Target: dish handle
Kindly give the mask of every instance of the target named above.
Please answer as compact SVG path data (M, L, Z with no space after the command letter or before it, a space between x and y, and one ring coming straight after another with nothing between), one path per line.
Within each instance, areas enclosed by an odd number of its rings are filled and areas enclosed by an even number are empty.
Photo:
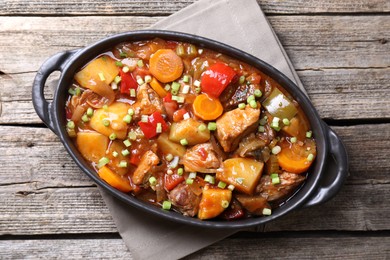
M51 73L58 71L62 72L67 62L77 50L72 50L58 53L52 56L45 61L42 65L38 71L33 83L32 90L32 99L35 111L48 128L58 135L58 131L55 127L51 112L52 108L52 103L47 101L44 95L44 90L45 84L47 80Z
M314 196L309 199L304 205L304 207L310 207L316 205L321 204L327 201L333 197L338 193L346 179L348 175L348 156L345 147L340 139L334 131L327 125L323 123L324 128L328 136L330 147L328 162L325 167L324 175L320 181L320 185Z

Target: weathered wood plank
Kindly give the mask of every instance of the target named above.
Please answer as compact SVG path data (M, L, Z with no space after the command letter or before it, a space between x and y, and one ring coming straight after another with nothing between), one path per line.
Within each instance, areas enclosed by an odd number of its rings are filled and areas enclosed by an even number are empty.
M166 15L171 14L197 1L191 0L181 0L169 1L165 0L159 1L148 1L144 0L130 1L126 0L114 1L93 1L89 0L81 2L77 1L71 1L66 4L59 0L51 1L37 1L15 0L4 0L0 6L0 15L120 15L124 14L133 15ZM384 0L359 1L349 0L335 1L337 0L328 1L322 0L318 1L292 0L281 1L263 0L257 0L265 13L270 14L295 14L330 13L359 13L386 12L390 12L390 5L388 1Z
M48 128L12 127L0 126L0 164L2 166L0 172L0 185L8 185L18 183L30 183L32 189L39 189L47 187L78 187L91 186L92 182L81 171L72 160L59 140ZM349 183L353 184L390 183L390 160L388 160L390 153L390 132L389 124L381 124L377 125L362 125L347 127L332 127L341 137L348 151L350 162L350 172Z
M343 119L355 119L386 118L390 118L390 68L388 69L328 69L316 71L299 71L299 75L313 103L322 118ZM2 112L0 115L0 124L21 124L42 123L33 109L31 101L31 87L35 72L28 73L14 74L3 76L0 75L0 83L4 83L0 89L0 102L2 102ZM52 97L52 90L56 87L54 78L46 82L50 87L46 90L48 100ZM344 107L348 107L347 111Z
M111 216L102 199L97 188L49 188L36 190L28 184L2 186L0 193L3 206L0 218L0 235L68 234L117 232ZM334 230L355 231L390 230L390 225L387 217L390 213L388 205L390 198L390 189L389 184L378 184L374 185L345 185L339 194L330 201L320 206L299 210L266 225L265 231L309 231Z
M269 234L265 234L253 239L249 239L241 238L239 234L233 238L229 238L216 243L183 259L257 259L261 256L265 256L269 259L336 259L340 258L347 259L386 259L390 253L388 246L390 239L389 237L361 237L357 236L345 237L336 235L328 236L316 236L314 237L297 234L289 235L282 237L278 235ZM59 259L132 259L131 252L128 251L121 239L87 239L82 239L10 240L3 241L0 245L0 258L5 259L28 259L32 258ZM299 250L295 250L297 245L299 245Z
M388 67L390 63L390 45L386 43L390 36L390 16L372 16L276 16L270 17L270 21L281 40L293 63L298 70L307 69L330 68L365 68L369 67L382 68ZM36 71L45 59L57 52L69 49L80 48L106 36L125 31L145 28L158 21L162 17L100 17L85 17L0 17L0 36L2 40L0 44L2 65L0 70L6 73L16 73ZM23 59L16 59L14 50L18 49L18 57L30 57L27 64Z

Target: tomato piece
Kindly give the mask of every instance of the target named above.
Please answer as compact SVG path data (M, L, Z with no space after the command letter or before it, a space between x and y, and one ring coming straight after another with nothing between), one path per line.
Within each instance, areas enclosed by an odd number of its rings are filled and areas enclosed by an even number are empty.
M133 77L136 78L138 77L136 76L139 76L143 78L147 75L151 75L151 74L148 68L144 67L146 66L140 67L136 66L136 67L132 73Z
M198 149L198 153L200 154L202 160L206 160L208 156L208 154L206 150L202 147Z
M166 122L164 120L161 114L157 111L152 114L152 115L148 117L148 122L138 122L138 124L140 127L145 136L145 137L149 138L149 139L154 137L158 134L156 129L159 122L160 124L161 122L161 128L162 132L163 132L167 131L169 127L168 126Z
M163 98L163 102L167 102L170 103L168 102L173 102L172 97L172 96L171 92L168 92L166 96Z
M120 71L121 82L120 85L120 92L123 94L128 94L130 93L130 89L137 89L138 87L138 85L136 81L131 74L125 73L121 70Z
M167 191L171 191L173 189L180 183L184 181L184 177L179 175L175 173L176 174L169 174L171 175L165 174L164 183L164 187Z
M140 154L136 153L138 154L131 154L130 160L129 162L134 165L138 166L140 162L141 158Z
M224 63L218 62L210 67L202 74L201 83L202 87L202 91L217 98L223 91L232 81L235 76L236 76L236 72L230 67Z

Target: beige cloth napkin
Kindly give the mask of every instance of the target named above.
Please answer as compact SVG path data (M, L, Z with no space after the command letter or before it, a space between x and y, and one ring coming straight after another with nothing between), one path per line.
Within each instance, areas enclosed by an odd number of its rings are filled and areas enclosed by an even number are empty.
M252 0L200 0L152 26L152 28L179 31L207 37L233 46L260 58L278 69L295 82L304 90L301 83L275 34L256 1ZM138 211L113 197L100 189L103 197L117 226L118 230L134 259L175 259L183 257L237 232L233 230L213 230L173 223Z

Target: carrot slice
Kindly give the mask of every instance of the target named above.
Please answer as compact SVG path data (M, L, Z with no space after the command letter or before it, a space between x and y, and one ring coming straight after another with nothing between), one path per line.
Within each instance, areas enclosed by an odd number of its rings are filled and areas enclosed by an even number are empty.
M182 60L173 50L169 49L160 49L154 53L151 57L149 63L149 70L155 78L156 77L161 83L167 83L175 80L181 76L184 68Z
M218 118L223 112L223 108L219 100L208 96L207 94L201 94L196 97L194 102L193 105L194 114L204 120L214 120Z
M133 189L132 188L130 185L130 181L123 178L109 169L107 166L103 166L103 167L99 169L98 174L100 177L101 178L108 183L108 184L117 189L124 192L129 192Z
M150 85L162 99L163 98L167 95L167 92L157 80L157 79L153 77L152 81L149 83Z
M283 150L277 155L279 166L280 164L281 168L289 172L298 174L306 172L308 170L312 163L316 154L316 149L314 141L307 140L305 144L299 145L298 143L281 145ZM309 153L313 155L313 159L312 157L311 160L308 160Z

